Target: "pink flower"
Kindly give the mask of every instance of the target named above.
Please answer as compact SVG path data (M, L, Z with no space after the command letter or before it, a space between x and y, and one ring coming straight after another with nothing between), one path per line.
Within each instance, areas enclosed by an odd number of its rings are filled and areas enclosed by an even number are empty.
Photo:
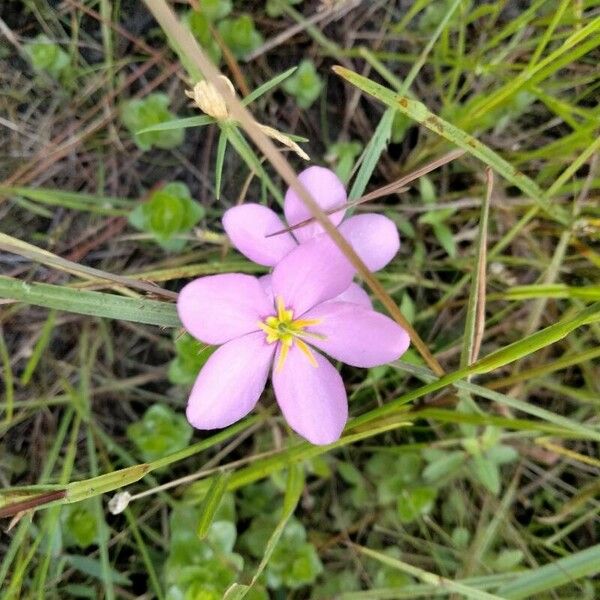
M270 209L257 203L247 203L227 210L223 217L223 225L234 246L252 261L265 266L274 266L298 245L307 242L324 231L319 223L312 222L294 230L270 237L266 236L286 228L280 217ZM389 263L399 249L400 242L396 226L389 218L378 214L361 214L344 220L345 208L330 215L329 219L341 232L371 271L377 271ZM347 200L346 192L340 179L330 169L314 166L302 171L298 178L322 209L326 211L344 205ZM284 211L289 227L299 224L312 216L301 200L291 188L285 194Z
M409 341L407 333L391 319L372 310L369 302L352 303L337 297L347 291L354 275L353 267L326 235L320 235L292 249L275 267L270 277L258 278L243 274L223 274L196 279L182 288L177 305L180 318L187 332L205 343L221 345L205 364L192 389L187 408L187 419L197 429L223 428L242 418L254 408L271 372L276 399L290 427L314 444L330 444L340 437L348 416L347 398L343 382L337 370L319 351L323 351L334 359L358 367L369 368L396 360L406 351Z

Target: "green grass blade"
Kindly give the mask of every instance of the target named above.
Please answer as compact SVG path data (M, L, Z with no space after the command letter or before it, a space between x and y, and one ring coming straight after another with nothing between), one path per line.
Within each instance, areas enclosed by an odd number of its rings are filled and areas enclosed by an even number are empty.
M221 190L224 162L228 139L225 130L221 128L219 136L216 155L215 172L215 191L216 199L219 200L221 196Z
M136 132L137 135L150 132L175 130L180 129L205 126L216 122L214 118L207 115L200 115L202 116L197 116L178 119L175 119L150 126Z
M363 153L363 160L348 196L349 200L353 200L362 196L366 188L374 170L379 161L381 154L387 145L391 135L391 129L395 111L391 108L386 110L379 122L368 144Z
M50 340L51 335L53 331L56 319L56 311L51 311L43 326L38 340L29 359L21 376L20 381L21 385L27 385L29 382L38 364L40 359Z
M485 319L485 305L487 249L487 235L491 194L493 182L491 171L488 171L488 189L483 200L479 222L479 233L477 247L477 258L471 279L471 287L468 302L460 365L463 367L473 362L476 358L476 329L478 323Z
M0 297L14 300L34 305L80 314L174 328L181 327L174 304L152 300L130 298L106 293L74 289L56 285L40 283L29 283L10 277L0 276Z
M242 100L242 104L247 105L253 102L277 86L294 73L298 67L294 66L266 82L254 90Z
M230 473L221 472L213 476L211 485L202 503L197 531L197 534L200 539L204 539L208 533L220 503L227 488L227 483L230 477Z
M228 590L223 600L241 600L254 586L266 567L289 520L293 514L300 499L304 485L304 476L302 464L291 464L288 470L288 474L281 518L267 543L264 554L250 584L248 585L233 584Z
M280 190L274 184L272 180L266 172L260 160L256 155L237 127L233 126L225 126L224 128L229 142L251 170L266 184L269 190L280 204L283 205L283 197Z
M516 573L514 580L501 587L498 591L501 597L516 600L534 597L538 594L570 583L583 577L592 577L600 572L600 544L567 556L547 565L521 573Z
M430 112L424 104L399 94L369 79L337 65L333 70L339 75L366 93L376 98L389 107L400 111L450 142L464 149L500 174L508 181L520 189L549 215L562 224L569 224L569 217L561 207L553 205L536 183L505 160L490 148L464 131Z
M50 206L59 206L70 209L96 213L107 216L125 216L135 204L134 200L75 192L44 188L14 187L0 186L0 193L4 196L18 196L42 204Z
M463 597L475 600L502 600L503 596L498 596L437 575L394 558L388 555L360 546L352 544L352 547L359 551L359 552L393 568L397 569L437 588L442 588L454 593L459 594Z

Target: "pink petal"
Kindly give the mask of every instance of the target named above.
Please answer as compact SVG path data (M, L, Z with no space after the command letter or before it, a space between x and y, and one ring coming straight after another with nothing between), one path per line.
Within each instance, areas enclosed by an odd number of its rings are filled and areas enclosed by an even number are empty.
M303 319L322 319L320 324L307 328L308 332L325 336L325 339L307 338L311 345L318 347L332 357L352 366L368 368L388 363L398 359L409 347L409 337L405 330L387 316L356 304L332 301L317 306L303 315Z
M248 203L228 209L223 216L222 222L225 230L234 246L243 254L252 261L262 265L273 266L294 248L297 244L290 233L284 233L270 237L265 236L284 229L285 225L276 213L267 207L254 203Z
M185 328L191 335L208 344L222 344L232 339L254 331L258 331L258 322L273 313L273 303L269 301L257 278L243 274L222 274L197 279L187 284L180 292L177 303L178 314Z
M340 231L365 263L370 271L376 271L381 269L389 263L398 251L400 244L398 230L393 221L383 215L375 214L364 214L351 217L338 226Z
M319 206L325 211L345 204L347 200L346 192L343 184L333 171L319 166L312 166L299 173L298 178ZM288 224L292 226L312 217L312 214L295 192L290 187L285 195L284 212ZM292 231L294 235L301 244L318 234L323 232L322 226L314 222ZM337 226L342 220L345 213L345 208L329 216L332 223Z
M282 298L286 307L291 308L294 312L295 317L302 315L305 311L320 303L333 298L348 288L355 272L353 267L325 233L300 245L284 258L275 268L272 274L271 282L274 296Z
M290 350L282 368L273 367L273 382L276 398L285 418L292 429L312 443L322 445L331 443L339 439L348 417L347 397L342 379L330 362L317 352L313 351L318 367L311 364L305 354L295 345Z
M186 414L189 422L197 429L213 429L226 427L242 418L254 408L266 384L275 348L274 344L266 344L264 332L257 332L232 340L219 348L207 361L197 378L189 397Z
M264 291L268 297L270 301L274 300L273 296L272 285L272 278L271 274L267 274L259 277L258 279L261 286Z
M372 306L372 303L368 294L361 286L353 282L345 291L331 300L331 302L347 302L360 305L371 310Z

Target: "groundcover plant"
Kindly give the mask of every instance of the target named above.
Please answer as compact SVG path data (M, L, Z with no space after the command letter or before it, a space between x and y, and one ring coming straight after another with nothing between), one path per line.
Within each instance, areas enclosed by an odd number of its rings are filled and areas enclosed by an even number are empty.
M168 600L476 598L595 599L600 595L598 522L600 407L600 108L600 8L594 0L501 1L213 0L114 2L7 0L0 5L0 507L0 597L8 599L131 598Z

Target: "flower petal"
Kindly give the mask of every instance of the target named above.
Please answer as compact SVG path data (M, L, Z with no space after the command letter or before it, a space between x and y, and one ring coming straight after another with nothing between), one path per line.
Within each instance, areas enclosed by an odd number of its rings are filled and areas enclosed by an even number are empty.
M222 222L225 230L234 246L243 254L252 261L265 266L273 266L293 249L297 244L292 235L287 232L270 237L266 235L285 229L284 223L276 213L267 207L254 203L248 203L228 209L223 216Z
M273 312L273 304L269 300L257 278L243 274L222 274L197 279L187 284L180 292L177 303L178 314L185 328L191 335L208 344L221 344L239 336L259 330L257 323Z
M197 429L213 429L226 427L242 418L254 408L266 384L276 345L266 343L264 333L257 332L233 340L220 347L210 357L198 376L189 397L186 414L189 422Z
M400 244L398 229L392 220L382 215L369 213L350 217L339 226L340 231L365 263L370 271L376 271L381 269L389 263L398 251Z
M282 298L286 307L291 308L294 312L295 317L302 315L305 311L320 303L333 298L348 288L351 282L355 271L351 264L330 239L324 234L301 244L283 259L275 268L272 274L271 283L274 296Z
M266 294L271 302L274 302L272 287L272 274L266 274L258 278L260 284L263 290Z
M368 309L372 309L372 303L368 294L361 286L354 282L346 289L346 290L331 300L333 302L337 301L358 304Z
M319 166L312 166L299 173L298 178L319 206L325 211L345 204L347 200L346 192L343 184L333 171ZM288 224L292 226L312 217L311 213L293 189L289 188L285 194L284 211ZM302 243L323 232L322 226L315 222L311 223L294 230L293 233L297 240ZM332 223L337 226L342 220L345 213L345 208L329 216Z
M307 329L307 331L322 336L326 339L307 338L311 345L318 347L333 358L353 366L368 368L388 363L397 359L406 351L409 345L409 337L405 330L387 316L356 304L332 301L317 306L303 315L303 319L321 319L320 323Z
M273 384L277 401L286 420L293 430L312 443L319 445L329 444L339 439L348 417L347 398L343 382L340 375L330 362L317 352L313 352L318 367L313 366L297 345L292 345L281 369L275 368L273 374Z

